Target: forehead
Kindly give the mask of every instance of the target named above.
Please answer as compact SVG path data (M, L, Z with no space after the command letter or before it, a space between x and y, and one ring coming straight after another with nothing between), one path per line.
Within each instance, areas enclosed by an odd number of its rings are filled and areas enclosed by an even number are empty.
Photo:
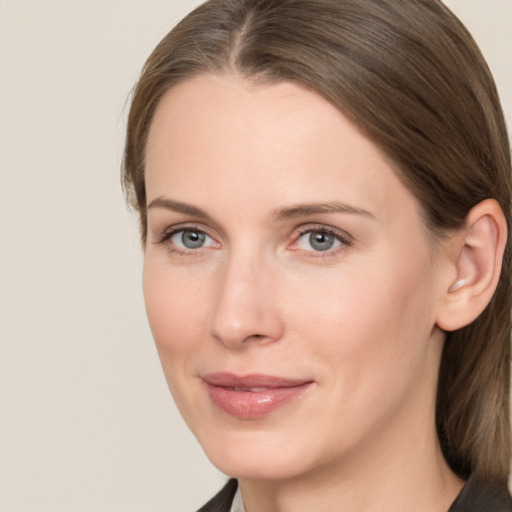
M155 145L161 151L163 144L171 151L178 151L185 141L189 143L201 143L204 152L222 148L223 155L230 147L233 152L237 145L246 152L252 148L259 149L278 140L284 157L287 149L292 149L296 140L315 134L324 137L334 124L344 123L349 132L355 128L348 125L340 112L318 95L293 83L283 82L262 85L243 81L231 76L201 75L192 80L180 83L165 94L158 107L151 126L147 150L150 156Z
M167 193L175 194L199 201L211 201L214 192L226 197L228 185L230 202L242 201L260 205L281 202L338 200L357 202L357 206L368 210L396 202L397 194L415 204L413 197L402 185L389 159L336 108L319 95L293 83L249 84L231 76L203 75L181 83L167 92L158 106L149 133L146 156L146 181L148 201Z

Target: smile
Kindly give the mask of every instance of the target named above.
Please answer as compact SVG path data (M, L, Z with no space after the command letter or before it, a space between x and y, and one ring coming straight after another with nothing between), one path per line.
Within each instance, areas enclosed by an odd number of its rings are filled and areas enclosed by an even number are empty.
M203 379L206 385L212 403L226 414L242 419L256 419L264 417L300 396L313 385L313 381L305 380L287 379L273 376L257 375L238 376L228 373L216 373L207 375Z

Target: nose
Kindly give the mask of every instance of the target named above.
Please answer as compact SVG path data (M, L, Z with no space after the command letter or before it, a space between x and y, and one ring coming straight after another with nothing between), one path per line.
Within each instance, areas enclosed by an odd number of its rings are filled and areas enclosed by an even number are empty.
M277 302L277 293L278 281L269 263L265 264L261 258L239 255L239 257L229 259L219 271L215 293L215 301L210 320L210 333L216 339L231 348L241 348L251 344L266 344L274 342L280 339L284 332L284 323L280 314Z

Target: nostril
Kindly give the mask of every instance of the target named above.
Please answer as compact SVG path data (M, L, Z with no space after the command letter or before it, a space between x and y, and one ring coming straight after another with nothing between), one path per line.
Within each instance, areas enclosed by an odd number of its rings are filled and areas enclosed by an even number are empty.
M259 334L255 334L247 336L246 340L253 339L262 339L266 337L265 335Z
M268 342L272 342L272 337L262 334L251 334L253 335L248 335L242 342L242 346L253 344L259 345L260 344L265 344Z

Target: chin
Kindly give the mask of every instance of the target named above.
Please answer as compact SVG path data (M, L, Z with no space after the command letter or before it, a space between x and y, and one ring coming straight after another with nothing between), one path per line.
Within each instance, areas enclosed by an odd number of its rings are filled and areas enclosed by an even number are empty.
M222 472L231 477L248 480L284 480L296 478L312 470L318 462L305 448L304 443L300 441L300 437L261 429L263 430L248 432L230 432L224 431L218 436L211 436L211 431L205 436L198 435L198 438L209 460Z
M295 462L283 460L279 454L258 454L257 458L249 454L234 454L224 454L218 457L210 457L210 461L223 473L231 477L241 480L270 480L275 481L292 479L297 477L304 473L301 467Z

